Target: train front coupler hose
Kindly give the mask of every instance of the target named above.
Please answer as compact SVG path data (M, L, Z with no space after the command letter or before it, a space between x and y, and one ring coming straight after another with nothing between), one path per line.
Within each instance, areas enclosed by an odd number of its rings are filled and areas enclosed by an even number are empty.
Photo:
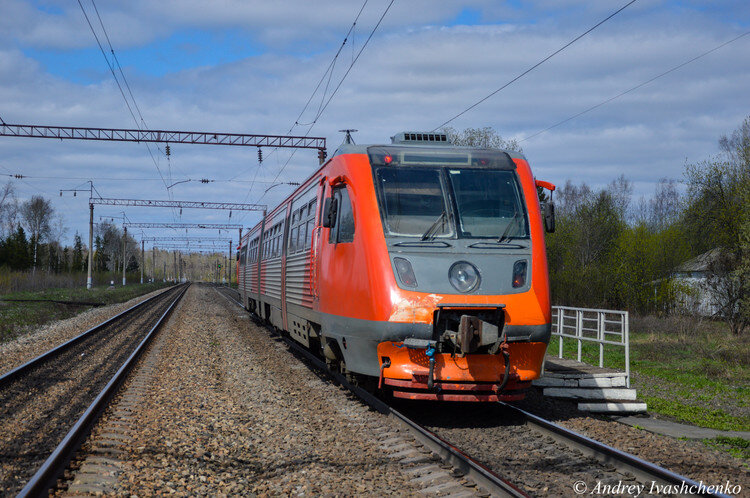
M435 356L436 350L430 345L425 352L429 359L428 385L428 389L433 389L434 385L434 376Z
M497 393L499 396L504 389L509 379L510 369L510 362L509 347L506 339L501 345L500 348L500 352L504 358L505 367L503 379L500 385L497 390Z

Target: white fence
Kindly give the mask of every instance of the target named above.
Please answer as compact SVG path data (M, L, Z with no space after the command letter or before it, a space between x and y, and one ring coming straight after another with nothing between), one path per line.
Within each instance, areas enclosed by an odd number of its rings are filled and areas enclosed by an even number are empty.
M584 341L599 343L599 367L604 367L604 346L608 345L624 347L625 363L625 370L627 378L627 387L630 387L630 379L629 322L629 316L627 311L607 310L552 306L552 336L559 337L559 348L558 357L563 358L563 342L565 337L577 341L577 360L582 362L582 345Z

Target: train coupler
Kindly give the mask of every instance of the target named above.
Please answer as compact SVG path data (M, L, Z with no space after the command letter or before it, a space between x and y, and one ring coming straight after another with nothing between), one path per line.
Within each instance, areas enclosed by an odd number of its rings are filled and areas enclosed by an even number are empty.
M435 341L410 338L400 342L389 341L378 344L378 355L381 360L379 386L390 388L394 397L419 400L472 401L511 401L523 399L526 391L531 385L530 380L522 379L518 373L510 368L509 362L504 354L471 354L461 357L437 351ZM499 349L507 353L512 347L507 345Z

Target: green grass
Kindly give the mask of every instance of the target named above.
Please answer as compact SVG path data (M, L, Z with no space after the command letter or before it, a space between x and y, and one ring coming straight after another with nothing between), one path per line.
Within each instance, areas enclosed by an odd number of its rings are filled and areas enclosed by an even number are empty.
M747 409L750 404L750 338L733 336L725 324L691 317L631 317L630 344L631 387L637 388L639 398L647 402L650 411L677 421L714 429L750 431L750 413ZM605 347L604 367L624 369L625 363L624 347L609 346ZM599 365L599 346L594 343L584 343L582 349L582 362ZM565 358L577 359L577 341L565 338L563 343ZM548 349L549 354L558 355L558 339L553 338Z
M12 340L32 329L52 321L68 318L91 308L91 306L74 306L49 302L23 302L1 301L5 299L54 300L65 301L94 302L105 304L120 303L169 285L163 283L131 284L124 287L118 286L108 291L108 286L99 286L92 289L78 288L47 289L40 291L28 291L11 293L0 295L0 343Z
M677 419L682 422L698 426L720 430L725 430L746 431L750 422L747 417L739 417L733 416L720 409L710 409L703 406L685 403L660 397L648 396L642 398L648 404L648 410Z
M728 437L720 436L713 439L707 439L703 440L703 443L710 447L724 451L742 460L750 460L750 440L738 437Z

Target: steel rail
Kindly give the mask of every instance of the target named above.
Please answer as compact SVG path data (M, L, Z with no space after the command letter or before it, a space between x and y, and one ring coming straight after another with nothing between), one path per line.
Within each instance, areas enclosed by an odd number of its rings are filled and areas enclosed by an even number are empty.
M619 470L629 472L642 481L675 487L687 491L676 495L703 496L730 498L725 494L705 491L711 486L697 482L627 453L577 433L512 405L502 402L497 402L502 406L522 417L528 425L560 442L578 450L584 454L606 464L614 465ZM515 494L510 496L526 496L523 492L512 486L483 465L476 462L452 445L408 418L360 387L351 385L343 375L328 370L324 362L290 338L280 335L282 339L296 351L302 354L318 367L325 371L375 409L384 414L391 414L411 431L419 441L453 465L465 472L478 484L489 487L485 480L500 479L503 492L509 486ZM471 466L472 473L463 465L464 458L476 464ZM221 294L242 307L240 302Z
M618 470L630 472L639 479L646 482L655 482L660 485L677 486L681 489L689 489L696 490L683 493L673 493L679 495L720 497L729 498L727 494L715 493L710 493L704 490L710 487L683 476L677 474L664 468L612 447L577 433L517 407L503 402L497 402L508 409L523 417L528 425L541 432L570 447L577 449L586 455L604 463L614 465ZM699 489L704 489L703 493Z
M27 372L43 362L52 358L85 339L91 335L135 310L158 298L175 287L171 286L162 292L131 307L71 339L48 351L11 370L0 376L0 389Z
M189 287L189 282L176 295L171 303L145 337L83 414L48 458L20 492L17 497L39 497L48 495L48 490L54 486L58 478L63 472L93 428L96 422L118 390L137 361L155 335L166 320Z
M488 468L437 435L413 421L378 398L371 393L349 382L343 374L329 370L324 362L308 350L290 338L283 335L278 336L296 352L303 356L317 368L325 372L375 410L383 414L392 416L422 444L436 454L443 460L461 471L475 483L493 496L528 497L527 494ZM224 292L218 291L222 295L244 309L239 301L229 297Z

